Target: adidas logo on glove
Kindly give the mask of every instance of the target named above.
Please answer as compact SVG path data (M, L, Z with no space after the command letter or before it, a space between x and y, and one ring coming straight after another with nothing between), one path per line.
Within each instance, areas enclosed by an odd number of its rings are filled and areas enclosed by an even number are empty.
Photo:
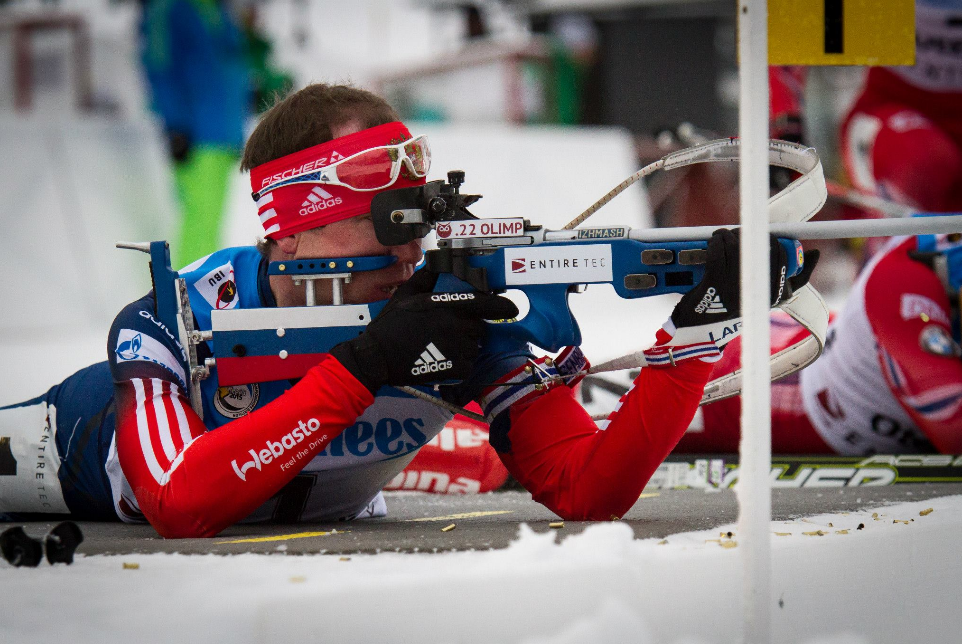
M775 300L775 303L778 303L782 301L782 297L784 293L784 289L786 282L786 271L787 269L784 265L781 269L780 274L779 286Z
M726 313L728 312L721 300L720 296L718 296L714 287L709 287L699 304L695 308L695 312L699 314L706 313Z
M464 300L471 300L475 299L475 295L472 293L443 293L439 294L431 295L431 300L435 302L444 302Z
M446 359L445 357L432 342L427 345L426 349L422 353L411 370L412 375L420 375L450 369L453 365L452 361Z

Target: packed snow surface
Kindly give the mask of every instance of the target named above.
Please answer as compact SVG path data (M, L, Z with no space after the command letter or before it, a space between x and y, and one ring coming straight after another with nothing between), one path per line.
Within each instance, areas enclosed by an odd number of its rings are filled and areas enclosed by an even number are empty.
M438 554L314 555L185 556L165 554L79 557L73 565L27 569L0 568L0 639L4 642L231 642L354 642L574 643L738 642L742 617L741 546L736 526L670 536L666 539L634 540L627 524L597 524L556 544L557 531L539 534L522 524L517 540L506 550ZM962 529L962 495L863 511L772 522L773 581L772 588L773 641L818 643L957 642L962 625L958 604L962 583L959 534Z

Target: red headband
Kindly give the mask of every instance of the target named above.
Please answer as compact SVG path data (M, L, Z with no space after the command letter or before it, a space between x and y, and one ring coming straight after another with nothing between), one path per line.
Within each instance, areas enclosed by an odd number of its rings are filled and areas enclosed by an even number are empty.
M267 237L275 239L370 212L370 206L376 191L359 192L343 186L314 183L296 183L274 189L257 200L258 213ZM366 149L400 143L413 137L401 122L391 122L348 135L291 154L253 168L250 174L252 191L255 193L278 181L327 166ZM401 188L424 184L426 179L409 180L403 173L390 188Z

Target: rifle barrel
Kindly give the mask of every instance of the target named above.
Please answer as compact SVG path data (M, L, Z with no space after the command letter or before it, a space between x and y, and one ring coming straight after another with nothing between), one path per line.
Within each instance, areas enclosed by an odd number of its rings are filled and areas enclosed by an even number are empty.
M878 237L927 234L962 233L962 213L892 219L878 219L777 223L771 224L770 230L775 236L803 240ZM630 239L647 242L707 240L718 227L737 228L737 225L716 226L708 226L644 229L632 229L629 235Z

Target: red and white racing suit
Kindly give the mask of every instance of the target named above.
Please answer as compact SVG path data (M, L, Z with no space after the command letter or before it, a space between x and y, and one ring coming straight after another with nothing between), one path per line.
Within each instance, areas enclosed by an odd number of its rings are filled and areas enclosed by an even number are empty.
M252 514L328 446L331 440L354 422L376 399L332 357L311 369L305 377L277 400L214 431L207 431L176 384L160 377L118 383L117 447L123 472L144 516L164 537L211 536ZM509 471L542 503L561 517L580 520L605 520L623 515L635 502L653 472L672 449L693 416L712 365L691 359L675 367L645 369L604 431L599 430L566 386L558 387L510 409L509 448L499 455ZM298 429L306 436L290 459L250 459L256 465L239 477L231 460L246 456L247 447L282 444Z
M856 455L939 452L962 454L962 366L951 333L952 308L940 279L928 266L908 256L916 245L915 238L902 238L891 241L864 269L845 305L831 323L824 355L796 376L772 384L772 448L774 453L832 453ZM738 451L740 397L703 406L704 430L687 432L677 451L732 453ZM786 317L772 323L773 353L797 341L807 333ZM739 365L740 339L729 345L711 378L727 373Z
M451 416L422 401L371 393L333 357L327 357L271 402L210 430L191 408L178 377L178 363L145 358L148 348L163 358L164 353L143 339L130 378L116 380L116 450L108 460L107 473L121 482L119 514L128 521L143 516L165 537L212 536L234 523L260 514L269 502L285 504L275 496L303 472L307 473L298 503L319 503L323 512L317 518L345 516L349 499L352 516L358 516L356 501L373 498L409 462L405 459L380 457L369 463L362 460L382 444L388 452L404 449L402 426L384 426L391 436L371 435L372 422L357 422L359 418L382 416L402 404L419 418L419 434L435 436ZM562 517L577 520L606 520L623 515L636 501L652 474L676 444L694 414L713 364L690 358L672 366L645 369L602 431L597 427L566 385L559 385L542 392L529 385L519 387L519 400L504 403L491 429L500 458L509 472L541 503ZM342 465L330 462L331 449L347 431L369 433L356 457ZM124 330L115 326L110 341L119 342ZM299 508L296 517L311 518ZM149 309L141 317L150 318Z
M841 128L841 147L848 176L856 188L927 212L962 212L962 25L962 7L946 8L920 0L916 7L916 65L909 67L870 68L864 90L854 104Z

